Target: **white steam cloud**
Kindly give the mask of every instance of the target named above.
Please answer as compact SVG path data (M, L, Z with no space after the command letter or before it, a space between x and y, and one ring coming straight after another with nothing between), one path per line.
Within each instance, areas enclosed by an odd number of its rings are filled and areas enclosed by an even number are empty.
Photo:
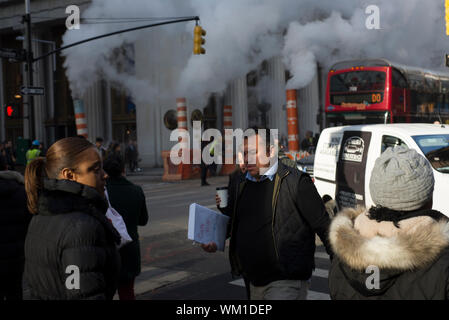
M256 68L261 62L274 56L281 56L286 67L293 75L286 87L298 89L307 85L315 75L317 62L326 68L337 61L358 58L385 58L401 63L428 68L443 68L444 53L449 52L449 38L445 36L443 0L380 0L374 1L336 0L229 0L225 1L213 0L135 0L131 1L111 0L93 0L91 6L82 14L82 18L108 18L199 16L203 27L206 31L206 55L196 56L191 55L192 43L188 40L175 56L177 62L159 58L165 53L158 47L144 46L148 59L157 59L167 70L174 64L183 68L174 92L172 96L184 96L188 98L198 98L209 92L220 92L224 90L228 82ZM104 77L125 88L137 100L148 100L164 91L150 78L137 79L127 64L126 54L118 54L116 49L146 38L153 31L143 30L114 36L78 46L65 51L67 74L71 84L72 94L80 96L98 77ZM80 30L65 32L64 45L90 37L138 25L134 24L104 24L82 25ZM161 27L165 41L170 41L170 37L187 32L192 37L194 22ZM380 8L380 29L367 29L365 23L368 16L364 11L370 4ZM261 85L266 85L265 81L260 81Z

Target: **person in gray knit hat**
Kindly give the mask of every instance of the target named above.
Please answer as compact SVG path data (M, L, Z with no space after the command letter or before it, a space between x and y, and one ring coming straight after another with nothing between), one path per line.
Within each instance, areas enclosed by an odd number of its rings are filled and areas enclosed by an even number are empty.
M413 149L409 149L404 146L398 146L394 148L387 148L376 161L372 172L369 186L372 199L376 205L395 210L408 211L418 210L431 200L434 188L434 178L432 169L427 160Z
M332 221L329 232L329 238L334 255L329 274L329 291L332 299L374 299L388 300L392 299L419 300L428 299L449 300L449 220L442 213L432 209L432 202L434 186L434 179L431 166L425 158L414 150L402 147L388 148L375 162L370 181L370 193L375 205L369 208L347 208L338 213Z

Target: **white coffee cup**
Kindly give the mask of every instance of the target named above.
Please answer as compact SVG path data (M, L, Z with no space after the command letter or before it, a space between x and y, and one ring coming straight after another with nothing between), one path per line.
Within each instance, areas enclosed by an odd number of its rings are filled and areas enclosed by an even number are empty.
M220 203L220 208L224 208L227 207L228 193L228 187L217 187L216 189L216 193L220 198L221 202Z

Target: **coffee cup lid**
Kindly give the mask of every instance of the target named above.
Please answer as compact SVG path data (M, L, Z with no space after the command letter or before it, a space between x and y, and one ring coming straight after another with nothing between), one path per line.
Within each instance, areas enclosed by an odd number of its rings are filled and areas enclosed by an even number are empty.
M226 190L229 188L227 187L217 187L216 190Z

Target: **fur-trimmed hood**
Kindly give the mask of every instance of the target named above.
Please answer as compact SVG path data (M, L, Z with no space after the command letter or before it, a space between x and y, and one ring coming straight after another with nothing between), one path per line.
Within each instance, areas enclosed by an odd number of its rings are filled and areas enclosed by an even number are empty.
M437 259L443 250L449 246L449 224L447 218L443 218L437 221L427 217L426 223L422 223L416 224L412 227L405 230L401 228L392 236L384 236L376 235L368 237L362 234L355 226L355 220L362 214L366 215L366 209L362 208L356 209L345 209L334 218L331 224L329 234L330 241L333 251L340 261L341 261L351 269L364 272L368 266L375 265L381 270L394 270L398 272L410 271L426 267ZM411 219L400 221L400 228L403 222Z

